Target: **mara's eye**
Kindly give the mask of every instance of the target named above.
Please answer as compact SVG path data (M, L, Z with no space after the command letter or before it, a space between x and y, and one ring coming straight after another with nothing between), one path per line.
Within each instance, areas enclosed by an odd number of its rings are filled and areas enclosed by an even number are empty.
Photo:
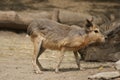
M96 30L93 32L97 33L100 31Z

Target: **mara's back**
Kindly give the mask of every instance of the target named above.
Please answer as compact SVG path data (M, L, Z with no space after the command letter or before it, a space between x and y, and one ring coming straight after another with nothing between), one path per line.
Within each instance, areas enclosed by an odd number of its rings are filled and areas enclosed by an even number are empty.
M42 34L40 35L48 39L50 39L57 38L59 35L59 39L61 37L65 37L69 34L68 33L71 29L72 28L67 25L60 24L54 21L46 19L38 19L40 20L36 20L31 23L28 28L27 31L29 35L38 35Z
M63 46L67 44L72 41L72 37L73 39L75 35L76 36L82 33L82 34L85 33L83 29L82 31L82 29L78 27L74 27L63 24L61 24L57 22L51 20L45 19L39 19L41 20L36 20L32 22L28 28L27 32L28 32L29 35L36 36L40 36L44 38L43 42L43 46L46 48L53 49L59 49Z

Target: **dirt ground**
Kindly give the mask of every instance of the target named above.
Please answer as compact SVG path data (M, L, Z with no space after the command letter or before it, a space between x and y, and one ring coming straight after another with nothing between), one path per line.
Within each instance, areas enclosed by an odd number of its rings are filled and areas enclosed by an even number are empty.
M39 60L45 69L44 73L42 74L35 74L32 65L32 60L33 46L31 42L29 37L28 36L27 38L25 33L16 33L8 31L0 31L0 80L87 80L87 77L91 75L99 72L108 71L114 71L114 68L110 65L114 64L110 62L85 62L81 61L81 66L86 69L83 71L81 71L77 70L77 66L76 66L73 54L70 52L66 52L63 62L60 68L60 70L61 72L56 74L54 71L56 63L57 57L57 51L53 51L49 50L45 51L45 54L41 54L43 55L39 58Z

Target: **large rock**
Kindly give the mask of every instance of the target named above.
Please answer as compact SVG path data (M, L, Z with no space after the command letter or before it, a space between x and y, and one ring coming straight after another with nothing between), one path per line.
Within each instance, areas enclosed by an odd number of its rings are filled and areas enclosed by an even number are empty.
M79 13L66 10L55 9L53 15L55 20L61 23L72 25L78 25L82 27L84 26L86 19L90 19L92 16L90 14L84 13ZM54 16L54 14L55 14L55 15Z
M25 14L18 13L14 11L0 11L0 28L11 29L22 30L26 30L28 26L32 20L42 18L46 18L50 19L51 18L51 14L47 13L49 12L34 13L36 12L32 13L26 13L28 14L24 13Z
M99 15L95 16L97 15L91 15L87 12L82 13L70 11L61 9L55 9L55 10L47 12L48 11L36 12L30 12L26 13L28 12L24 13L25 12L21 13L13 11L0 11L0 28L18 29L26 30L27 27L32 20L36 19L45 18L57 21L64 24L73 25L79 25L80 27L84 27L85 25L86 19L92 19L90 18L94 17L94 23L99 24L97 25L102 25L103 30L104 29L104 25L101 24L106 23L108 23L109 19L103 14Z
M21 28L26 29L24 27L26 26L22 24L21 23L19 19L19 16L16 12L12 11L0 11L0 28L4 28L15 29L23 29Z
M82 27L86 24L85 23L86 19L91 19L92 16L90 14L84 13L80 13L64 10L56 9L52 12L45 12L47 11L39 12L33 12L29 13L31 12L25 13L18 13L14 11L0 11L0 28L15 29L20 29L25 30L28 26L31 21L35 19L45 18L57 21L64 24L74 25L78 25ZM102 21L102 17L101 20L97 17L94 21L102 22L100 21Z
M87 47L79 51L82 56L83 59L87 61L118 61L120 58L120 24L118 23L117 23L113 25L114 26L110 28L112 29L107 29L109 30L105 31L107 36L108 36L108 38L104 44L94 44L90 45Z
M56 9L58 10L56 10L52 12L45 12L47 11L39 12L33 12L29 13L31 12L25 13L18 13L14 11L0 11L0 28L15 29L20 29L18 30L22 29L20 30L26 30L26 29L31 21L35 19L45 18L57 21L61 23L72 25L80 25L81 27L85 25L85 21L87 21L84 19L87 19L91 17L91 15L87 14L78 13L70 11L62 10Z
M82 13L69 11L67 10L60 9L56 9L53 11L52 20L54 20L61 23L72 25L79 25L80 27L84 27L85 25L86 18L87 19L91 19L93 17L94 18L93 22L96 24L104 26L104 25L101 24L108 23L109 23L111 18L106 16L104 16L106 15L102 13L98 15L91 14L87 12Z

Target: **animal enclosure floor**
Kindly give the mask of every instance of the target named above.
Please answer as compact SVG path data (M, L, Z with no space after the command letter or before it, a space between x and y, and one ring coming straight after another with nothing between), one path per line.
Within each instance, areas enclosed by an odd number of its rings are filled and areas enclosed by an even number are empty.
M99 72L108 71L113 71L114 69L113 67L109 67L114 63L106 62L83 62L82 60L81 65L81 66L85 68L87 70L81 71L77 70L77 66L76 66L73 54L70 52L66 52L63 62L61 65L60 70L61 72L57 74L54 71L56 63L58 52L59 51L52 51L48 50L43 54L42 55L39 59L39 60L45 69L44 73L42 74L35 74L33 70L32 63L33 46L31 42L29 37L28 36L27 38L25 33L21 33L17 34L13 32L7 31L0 31L0 80L87 80L87 77L91 75Z

